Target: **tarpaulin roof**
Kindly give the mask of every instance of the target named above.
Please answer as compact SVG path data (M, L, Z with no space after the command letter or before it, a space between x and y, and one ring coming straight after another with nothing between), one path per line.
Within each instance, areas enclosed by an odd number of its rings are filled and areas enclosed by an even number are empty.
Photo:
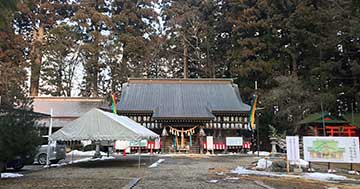
M71 122L67 125L61 129L52 134L50 137L52 140L61 141L89 140L95 140L99 141L104 140L137 140L153 138L158 138L159 136L155 133L144 127L132 120L125 116L119 116L115 114L107 112L97 109L93 109L88 112L79 118Z

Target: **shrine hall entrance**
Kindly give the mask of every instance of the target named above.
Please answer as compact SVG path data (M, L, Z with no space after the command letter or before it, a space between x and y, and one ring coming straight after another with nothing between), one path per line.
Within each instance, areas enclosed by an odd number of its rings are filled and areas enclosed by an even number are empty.
M200 124L199 126L193 125L169 125L164 127L162 133L161 133L163 144L162 143L165 153L199 153L201 149L200 148L201 141L202 139L200 135L201 129Z

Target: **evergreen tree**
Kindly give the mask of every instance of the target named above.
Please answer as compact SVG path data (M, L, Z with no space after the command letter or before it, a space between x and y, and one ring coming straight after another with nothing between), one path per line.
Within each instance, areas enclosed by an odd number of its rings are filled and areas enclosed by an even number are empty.
M1 12L0 15L0 82L0 107L6 107L21 106L26 104L24 100L26 95L26 86L27 74L25 68L28 66L24 58L24 50L27 46L24 46L24 41L21 36L17 35L13 32L12 23L13 14L16 10L16 2L0 1Z
M20 1L17 6L19 10L15 16L14 22L15 28L16 33L21 34L27 43L28 47L25 53L27 55L26 58L30 60L31 64L30 87L30 96L38 96L39 89L40 83L40 77L41 67L43 55L43 48L46 41L46 35L49 30L55 26L56 26L56 22L72 16L74 11L72 4L66 1L58 0L48 0L44 1L30 0Z
M108 15L109 11L109 4L105 1L100 1L82 0L78 6L78 9L72 19L76 24L77 31L81 35L81 39L83 43L81 50L82 57L84 58L83 63L84 72L84 76L81 88L81 96L99 96L99 85L101 82L101 72L104 67L103 62L100 61L101 55L103 49L104 43L107 38L102 32L109 30L111 23L110 19Z
M26 79L26 65L23 54L25 46L22 37L14 33L12 27L12 22L13 14L16 10L15 6L16 2L0 1L0 5L2 12L0 12L0 176L6 162L13 160L19 156L23 158L34 153L39 141L38 135L35 131L35 127L33 127L33 118L32 114L29 110L31 101L26 96L26 87L25 83Z
M16 158L20 158L23 160L30 160L31 164L36 153L37 147L40 143L40 137L38 134L38 132L34 126L34 114L31 114L29 111L9 108L0 108L0 173L6 163L15 160Z
M71 93L74 88L74 80L76 77L75 73L78 69L80 62L80 58L79 53L80 49L79 38L77 34L72 27L65 24L63 24L49 31L47 39L47 44L43 51L45 59L42 66L41 71L41 78L42 82L41 91L45 94L49 94L52 96L71 96Z

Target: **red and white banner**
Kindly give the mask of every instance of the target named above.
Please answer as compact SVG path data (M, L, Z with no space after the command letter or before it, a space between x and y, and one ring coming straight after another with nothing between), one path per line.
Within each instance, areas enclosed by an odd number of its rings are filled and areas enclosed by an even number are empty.
M251 147L251 143L249 142L247 142L243 144L243 148L246 149L250 149Z
M214 150L225 150L226 146L225 144L221 143L213 143L213 145L212 145ZM206 149L208 149L208 148L207 144L205 141L203 144L203 148ZM213 149L209 149L210 150L211 150Z

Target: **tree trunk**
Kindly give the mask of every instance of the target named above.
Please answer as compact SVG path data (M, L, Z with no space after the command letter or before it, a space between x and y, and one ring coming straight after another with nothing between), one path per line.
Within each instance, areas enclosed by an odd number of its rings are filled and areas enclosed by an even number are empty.
M32 48L30 53L31 57L31 72L30 91L30 96L38 96L39 86L40 73L42 60L42 52L41 48L43 43L44 35L44 29L41 25L38 29L34 29L33 34L33 39Z
M183 37L183 53L184 69L184 79L188 78L188 47L186 43L186 39L184 34Z
M94 63L95 65L92 70L93 70L92 81L92 88L91 95L95 97L97 97L99 96L98 91L99 93L99 75L100 69L99 60L100 54L98 49L95 55Z
M297 75L297 58L295 54L291 54L291 59L292 57L290 68L290 74L293 75Z

